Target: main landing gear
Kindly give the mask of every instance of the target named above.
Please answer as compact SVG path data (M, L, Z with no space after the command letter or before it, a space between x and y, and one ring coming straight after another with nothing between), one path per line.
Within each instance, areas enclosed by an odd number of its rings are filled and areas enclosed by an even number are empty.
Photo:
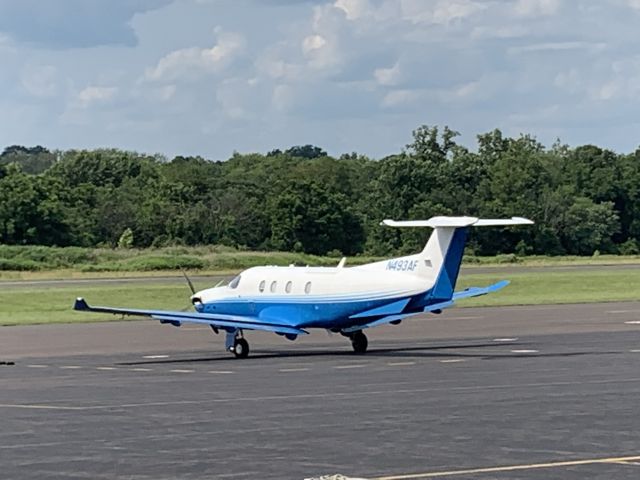
M350 337L352 344L353 349L356 354L364 354L367 350L368 344L368 340L365 334L361 330L357 330L359 331L354 332Z
M250 349L247 340L243 338L242 330L238 329L231 332L227 332L225 346L227 350L234 354L236 358L247 358L249 354Z

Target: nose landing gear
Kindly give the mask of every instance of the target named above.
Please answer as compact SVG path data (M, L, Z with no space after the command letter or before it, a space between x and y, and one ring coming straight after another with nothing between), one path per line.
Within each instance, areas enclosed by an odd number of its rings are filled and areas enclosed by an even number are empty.
M236 358L247 358L249 354L250 349L247 340L243 338L242 331L241 329L237 329L227 333L225 345L226 349L235 355Z
M233 352L236 358L247 358L249 354L249 345L247 341L243 338L236 338L235 340Z

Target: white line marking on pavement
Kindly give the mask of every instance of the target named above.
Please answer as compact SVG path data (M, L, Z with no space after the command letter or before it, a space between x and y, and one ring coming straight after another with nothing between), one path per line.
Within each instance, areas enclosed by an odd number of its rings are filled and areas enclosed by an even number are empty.
M612 464L640 460L640 456L629 457L607 458L596 458L580 460L559 461L544 463L501 466L476 468L456 470L427 472L422 473L406 474L379 477L374 480L403 480L444 477L490 473L521 471L540 469L548 469L597 464Z
M511 342L516 341L518 340L517 336L516 338L495 338L494 337L493 342Z
M82 410L86 407L72 406L62 406L48 405L26 404L0 404L0 407L5 408L33 409L39 409L62 410Z
M416 362L412 361L407 361L409 362L390 362L386 364L389 366L402 366L415 365Z
M146 368L131 368L130 371L141 372L147 372L152 371L152 369Z
M628 351L631 353L640 353L640 349L633 349Z
M28 364L30 365L25 365L29 368L48 368L48 365L36 364Z
M212 371L208 371L208 373L215 374L230 374L234 373L233 371L223 370L210 370Z
M540 351L533 349L521 349L517 350L511 350L511 353L537 353Z
M337 369L343 369L362 368L368 366L368 364L356 364L354 365L347 365L335 366L332 368Z
M187 369L173 369L169 371L173 373L193 373L194 371L195 370Z
M633 325L640 324L640 321L636 320L637 321L626 321L623 323L627 324L631 324Z
M72 366L61 366L58 368L63 369L80 369L83 367L79 366L75 366L71 365Z
M285 369L279 369L280 372L296 372L307 371L310 369L308 368L287 368Z
M465 362L465 359L447 359L443 360L440 360L440 363L454 363Z
M169 358L169 355L145 355L147 356L143 356L143 358L148 359L156 359Z
M107 371L110 370L116 370L116 368L114 367L97 367L97 370L104 370L102 371L107 370Z

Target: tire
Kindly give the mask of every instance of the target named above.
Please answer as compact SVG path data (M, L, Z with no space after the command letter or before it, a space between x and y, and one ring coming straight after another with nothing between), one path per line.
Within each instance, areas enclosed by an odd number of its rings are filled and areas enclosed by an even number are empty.
M356 331L353 335L351 340L353 349L356 354L364 354L367 350L368 344L368 340L365 334L361 331Z
M234 344L234 355L238 358L247 358L249 354L249 345L247 341L243 338L237 338Z

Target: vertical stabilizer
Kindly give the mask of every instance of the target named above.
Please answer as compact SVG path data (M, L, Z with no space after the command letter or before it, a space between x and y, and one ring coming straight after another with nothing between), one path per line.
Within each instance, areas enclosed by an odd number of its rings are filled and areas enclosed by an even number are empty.
M449 227L436 227L423 251L421 255L425 262L431 262L433 271L437 273L434 285L430 292L430 297L439 301L446 301L451 299L454 291L462 260L467 236L468 228L464 227L453 228Z
M382 224L394 227L429 227L434 229L423 251L417 257L420 265L415 274L425 278L426 283L432 283L433 287L426 293L424 301L430 304L438 302L451 300L457 280L463 256L469 226L501 226L531 224L534 222L524 218L516 217L509 219L479 219L475 217L434 217L428 220L404 221L384 220Z

